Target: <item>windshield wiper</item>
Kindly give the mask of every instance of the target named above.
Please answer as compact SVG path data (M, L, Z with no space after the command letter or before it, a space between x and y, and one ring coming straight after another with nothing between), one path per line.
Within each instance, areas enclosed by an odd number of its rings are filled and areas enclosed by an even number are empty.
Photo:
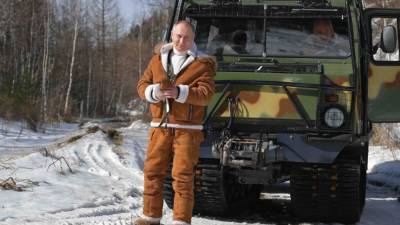
M230 63L218 63L218 71L223 72L243 72L266 73L280 73L305 74L313 74L321 76L321 83L328 86L332 86L341 87L329 78L324 72L324 68L322 64L302 63L279 63L279 61L275 59L267 58L238 58L237 61ZM265 63L267 64L255 64L252 63ZM253 64L244 64L246 63L251 63Z
M290 10L293 12L338 12L338 9L337 8L327 9L323 9L307 8L294 8Z
M281 73L304 74L323 74L323 69L321 64L302 64L298 63L292 64L288 63L280 64L282 63L264 64L242 64L243 61L239 62L229 63L220 63L218 67L218 71L229 72L246 72L269 73ZM244 62L249 62L245 60Z

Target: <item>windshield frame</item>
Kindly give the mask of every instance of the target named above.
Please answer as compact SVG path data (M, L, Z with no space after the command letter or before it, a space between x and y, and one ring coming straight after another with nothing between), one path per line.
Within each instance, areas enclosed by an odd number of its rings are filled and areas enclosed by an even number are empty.
M262 41L263 52L259 55L243 54L222 54L221 57L253 57L257 58L264 57L304 58L315 58L338 59L345 59L353 56L351 41L352 36L348 21L349 20L348 11L343 7L336 7L316 9L306 9L293 6L282 6L250 5L243 5L227 6L221 8L217 8L212 5L188 5L183 11L180 19L195 21L194 23L196 26L199 19L245 19L257 21L263 20ZM321 19L342 20L347 32L344 40L348 43L346 53L346 55L322 55L292 54L272 54L268 53L267 33L268 25L278 20L290 20L292 19L305 19L314 20ZM252 8L258 12L250 15L245 11ZM228 12L224 12L223 9L229 9ZM233 14L236 9L237 14L233 15ZM261 15L261 10L263 11L263 15Z

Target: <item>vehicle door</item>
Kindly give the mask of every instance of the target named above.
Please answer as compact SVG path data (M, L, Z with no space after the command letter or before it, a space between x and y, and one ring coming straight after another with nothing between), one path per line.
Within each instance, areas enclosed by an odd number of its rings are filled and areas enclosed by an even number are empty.
M368 118L373 122L400 122L400 58L399 54L400 26L400 9L389 9L382 8L378 9L366 9L364 15L366 29L368 52L365 62L367 63L368 73Z

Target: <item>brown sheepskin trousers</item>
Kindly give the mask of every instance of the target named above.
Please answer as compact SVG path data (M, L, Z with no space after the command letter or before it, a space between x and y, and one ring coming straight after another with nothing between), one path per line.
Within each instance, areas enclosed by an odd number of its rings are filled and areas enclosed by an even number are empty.
M173 183L173 187L175 194L174 200L173 215L173 220L183 221L190 224L194 202L194 195L193 191L194 181L194 166L197 164L199 156L199 146L203 139L203 134L200 130L172 128L151 128L149 132L149 140L144 167L144 197L143 214L150 217L159 218L162 216L163 201L163 182L166 176L166 171L171 160L173 164L172 171Z

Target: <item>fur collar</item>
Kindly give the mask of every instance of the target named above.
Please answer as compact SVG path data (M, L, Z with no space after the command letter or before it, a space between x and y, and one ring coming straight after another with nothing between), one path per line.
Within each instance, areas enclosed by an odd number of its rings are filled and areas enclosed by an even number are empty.
M197 58L201 61L209 64L214 70L215 72L217 65L215 58L215 57L210 56L202 53L203 52L198 51L197 47L195 43L193 43L192 48L187 51L189 52L187 52L189 56L183 64L180 70L181 70L187 66L191 63ZM154 48L154 54L161 55L161 60L164 70L167 71L167 67L168 53L173 47L173 43L158 43Z
M157 44L154 48L154 53L157 54L164 54L169 52L173 48L173 44L172 42L170 43L161 43ZM188 50L187 54L196 58L198 56L202 54L197 50L197 47L195 43L193 43L192 47Z

